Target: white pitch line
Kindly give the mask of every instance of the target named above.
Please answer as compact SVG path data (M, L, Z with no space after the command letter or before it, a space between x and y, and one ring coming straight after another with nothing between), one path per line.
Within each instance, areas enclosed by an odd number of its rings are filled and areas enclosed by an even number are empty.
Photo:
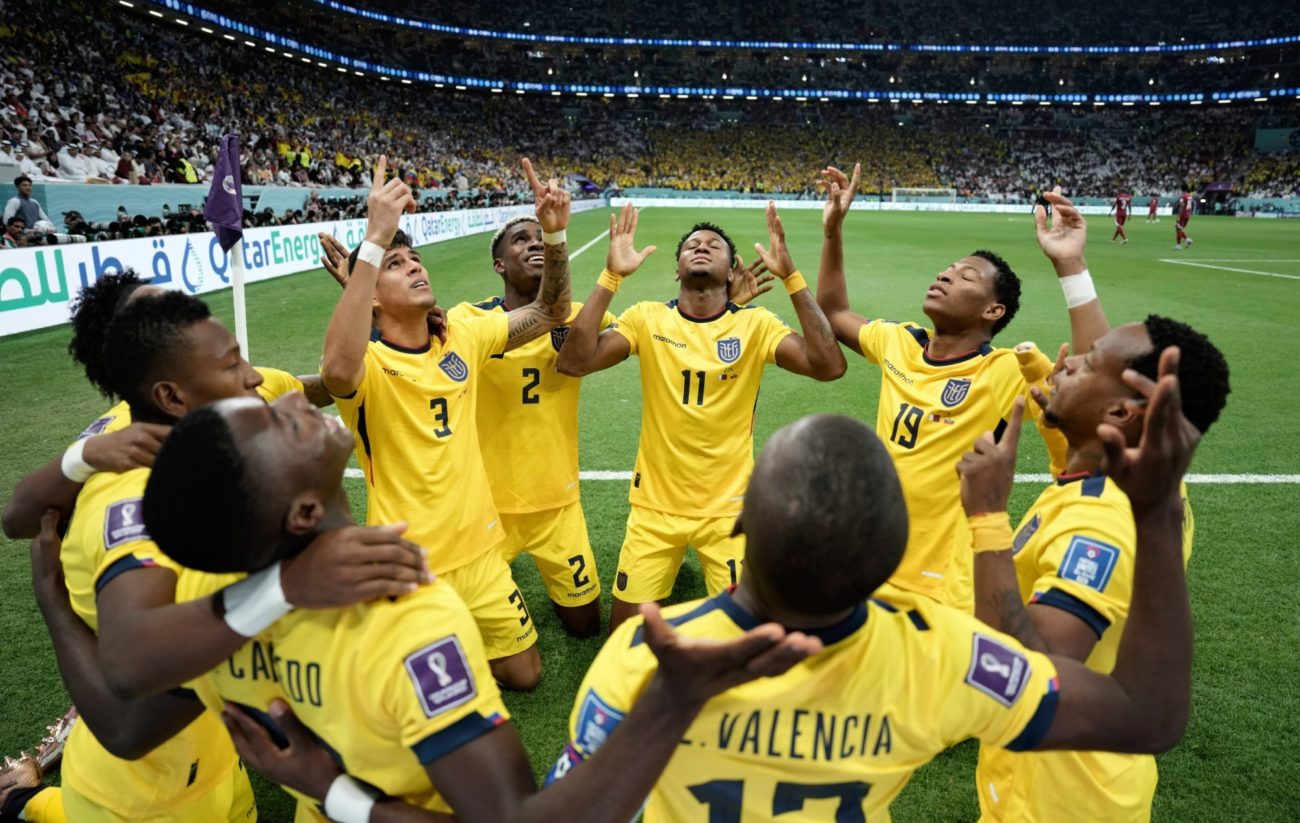
M1300 484L1300 475L1290 474L1188 474L1185 479L1188 484L1221 485L1235 485L1274 484L1295 485ZM589 481L630 481L632 477L631 471L619 471L597 470L597 471L580 471L580 480ZM1015 481L1019 483L1048 483L1054 478L1047 474L1028 473L1015 475ZM361 469L348 468L345 472L346 478L363 478Z
M1258 263L1271 262L1300 263L1300 258L1180 258L1178 262L1194 262L1209 263L1232 262L1241 262Z
M1222 266L1179 259L1161 258L1160 262L1189 266L1243 273L1289 279L1300 280L1300 275L1294 275L1232 267Z

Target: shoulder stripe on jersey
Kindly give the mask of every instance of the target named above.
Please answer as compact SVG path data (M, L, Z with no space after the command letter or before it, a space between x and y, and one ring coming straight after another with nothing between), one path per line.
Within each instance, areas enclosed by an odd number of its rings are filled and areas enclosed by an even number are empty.
M505 718L497 712L487 716L474 712L455 723L430 735L411 746L421 764L426 766L506 722Z
M1020 734L1004 747L1008 750L1014 752L1021 752L1034 749L1041 743L1052 723L1059 701L1059 692L1055 687L1056 681L1054 677L1052 689L1044 695L1035 712Z
M897 613L899 608L881 599L875 598L871 598L872 603L886 611L892 613Z
M907 612L907 616L913 625L920 631L928 631L930 627L925 619L917 610L914 609Z
M503 297L498 296L485 301L473 304L475 308L486 310L490 310L499 306L504 308L505 302Z
M665 620L669 626L677 627L720 608L722 595L702 601L697 607L685 613ZM644 642L644 626L640 626L635 632L629 648L634 648ZM759 624L750 616L751 626L741 626L747 630Z
M379 342L382 338L382 334L378 327L372 327L370 335L370 341L375 342Z
M197 693L193 690L183 687L177 687L164 692L168 695L180 699L199 701L200 699Z
M1050 606L1074 615L1086 624L1101 638L1105 630L1111 625L1110 620L1094 608L1075 596L1058 588L1054 587L1045 592L1035 593L1031 599L1031 603Z
M1086 497L1101 497L1106 483L1106 478L1104 474L1096 474L1085 479L1082 485L1081 490L1082 495Z
M1008 426L1008 422L1005 418L1001 418L994 430L994 436L995 442L1000 442L1000 441Z
M95 590L96 596L110 582L118 576L126 572L141 568L148 568L157 567L156 563L148 559L141 560L132 555L126 555L111 564L98 578L95 582Z
M363 402L358 406L357 419L357 434L361 441L365 452L368 458L372 457L372 453L367 424L366 417L365 403Z
M917 344L923 347L927 345L929 341L929 335L925 329L918 327L905 325L904 328L915 340Z

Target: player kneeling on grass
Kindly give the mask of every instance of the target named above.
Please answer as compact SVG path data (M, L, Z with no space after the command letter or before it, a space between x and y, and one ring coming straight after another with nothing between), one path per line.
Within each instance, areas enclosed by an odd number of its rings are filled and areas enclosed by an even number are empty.
M408 596L345 609L289 612L226 661L207 659L215 668L194 687L213 708L228 702L228 724L245 761L305 799L298 819L319 819L320 801L328 818L339 821L436 820L486 821L541 820L627 821L633 815L701 705L718 692L758 676L779 674L821 646L818 641L769 623L725 644L680 639L653 611L648 612L649 642L662 663L642 702L580 783L536 791L530 768L492 676L479 631L464 601L451 586L439 579ZM353 522L341 481L353 445L349 430L313 409L299 394L268 405L241 400L217 403L182 420L161 448L142 508L145 524L171 559L211 573L254 571L295 555L314 537ZM275 678L252 675L270 663Z
M1140 445L1128 449L1113 428L1104 437L1109 477L1131 500L1139 545L1132 612L1112 675L1101 675L1068 656L1044 655L952 608L922 600L909 612L866 598L894 572L907 542L907 520L899 483L888 452L868 427L847 417L808 417L775 433L761 454L746 493L740 524L747 538L745 571L736 590L665 611L667 620L682 637L725 641L766 620L820 639L825 648L779 677L741 685L711 699L686 731L646 806L646 821L839 820L888 819L888 806L914 771L940 751L969 737L1014 751L1073 748L1152 752L1173 747L1185 729L1190 703L1191 627L1182 562L1179 484L1200 435L1182 415L1173 349L1166 352L1158 384L1142 386L1149 404ZM646 647L644 627L635 619L621 627L598 654L579 691L571 716L569 745L550 774L564 782L580 776L628 711L640 702L659 665Z
M1065 470L1026 512L1013 539L1006 510L1014 473L1020 409L999 444L986 434L959 464L963 504L976 538L974 567L977 617L1035 650L1071 658L1104 675L1116 669L1130 617L1137 619L1133 594L1139 554L1136 509L1120 484L1103 474L1104 425L1121 434L1127 446L1138 444L1147 412L1142 400L1156 374L1161 351L1178 347L1177 376L1185 398L1184 414L1202 435L1217 420L1228 394L1228 367L1221 353L1203 336L1184 324L1154 315L1142 322L1116 328L1098 340L1088 355L1063 359L1049 381L1055 386L1050 398L1035 390L1034 397L1041 402L1040 424L1063 434L1068 447ZM980 750L977 784L983 821L1103 820L1112 823L1149 821L1158 776L1154 757L1103 752L1014 753L986 744ZM1184 567L1192 549L1193 520L1184 485L1179 492L1183 521L1181 555Z

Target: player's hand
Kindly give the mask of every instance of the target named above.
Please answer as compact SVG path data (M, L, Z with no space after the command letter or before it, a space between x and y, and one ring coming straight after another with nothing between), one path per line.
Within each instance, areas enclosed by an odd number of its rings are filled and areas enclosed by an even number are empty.
M300 553L284 561L281 568L281 584L286 598L294 607L320 609L343 607L383 597L395 597L411 593L420 585L432 582L433 576L426 566L426 553L422 548L400 537L408 525L401 523L388 526L351 526L320 534Z
M822 216L824 231L828 232L840 230L859 187L862 166L858 162L854 167L851 180L838 168L828 166L817 181L818 188L826 190L827 200Z
M349 274L347 266L347 261L351 251L330 233L318 232L317 236L323 252L321 259L322 265L325 269L341 287L345 287Z
M755 243L755 249L763 263L772 274L783 280L796 270L785 241L784 230L774 202L769 200L766 210L766 216L769 235L769 248L765 249L761 244Z
M90 437L86 441L82 455L84 460L98 471L105 472L122 473L136 468L151 467L162 443L171 427L151 423L135 422L118 431Z
M607 255L606 269L614 275L628 276L635 272L658 247L651 245L638 252L634 245L636 229L639 217L637 209L630 202L625 204L617 215L611 214L610 221L609 247Z
M1051 369L1045 381L1048 386L1054 386L1055 377L1065 369L1065 361L1069 353L1069 343L1062 343L1058 351L1058 356ZM1046 410L1052 396L1036 385L1030 385L1030 394L1033 400L1042 410ZM1030 382L1027 375L1023 375L1023 368L1022 375L1026 377L1026 381Z
M427 323L430 335L439 339L442 343L446 343L448 339L448 323L446 311L441 307L435 305L429 312L427 318Z
M766 266L760 257L752 266L746 267L742 257L737 253L734 267L728 276L728 299L737 305L744 306L759 296L771 290L775 276L766 271Z
M1128 447L1122 432L1111 424L1102 424L1097 428L1105 453L1103 470L1127 496L1135 512L1146 511L1178 501L1180 485L1202 434L1182 413L1180 384L1177 376L1180 353L1178 347L1168 347L1161 352L1156 382L1129 368L1123 372L1123 381L1140 394L1142 399L1127 400L1124 404L1133 410L1145 406L1142 435L1137 447Z
M1086 241L1086 223L1082 215L1069 199L1061 195L1061 190L1058 185L1052 191L1043 193L1043 197L1052 204L1052 215L1049 221L1045 207L1038 205L1033 208L1037 240L1044 253L1053 263L1059 277L1082 273L1087 267L1083 257Z
M237 751L243 761L272 782L291 788L319 801L323 801L333 781L343 772L330 754L295 716L285 701L278 698L271 701L268 712L287 740L287 746L281 749L262 725L234 704L226 703L222 717Z
M40 521L40 530L30 547L31 572L34 595L43 612L60 597L66 604L68 597L63 569L60 557L62 541L57 529L62 514L59 510L51 508L46 510Z
M367 199L368 218L366 239L386 249L398 230L401 215L405 212L414 212L416 204L409 187L397 176L385 183L384 179L387 172L387 155L381 155L375 169L371 190Z
M1024 410L1024 398L1018 397L1014 402L1009 421L1000 441L995 441L993 432L986 432L977 439L972 450L963 455L956 467L959 475L963 509L968 517L983 514L1005 512L1014 480L1017 450Z
M565 229L569 223L571 207L571 196L569 192L558 185L558 181L552 177L544 186L536 174L529 158L523 158L522 163L528 182L534 193L536 205L536 215L544 232L555 232Z
M658 660L657 678L661 678L666 688L689 711L697 710L712 697L728 689L761 677L774 677L783 674L798 663L822 649L822 641L799 632L787 632L779 624L769 623L756 627L735 640L727 641L684 637L672 629L663 619L656 604L641 604L646 642Z

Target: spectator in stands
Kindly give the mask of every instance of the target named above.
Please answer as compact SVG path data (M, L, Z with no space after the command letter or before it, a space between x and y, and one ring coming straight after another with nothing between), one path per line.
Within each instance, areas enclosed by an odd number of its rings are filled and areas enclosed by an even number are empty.
M15 215L6 219L6 230L2 240L4 248L21 248L27 246L26 225L22 217Z
M21 175L14 180L17 191L17 195L7 201L4 211L4 219L7 227L12 217L19 216L24 221L24 228L35 226L39 221L52 222L39 202L32 198L31 194L33 186L31 178L26 175Z

